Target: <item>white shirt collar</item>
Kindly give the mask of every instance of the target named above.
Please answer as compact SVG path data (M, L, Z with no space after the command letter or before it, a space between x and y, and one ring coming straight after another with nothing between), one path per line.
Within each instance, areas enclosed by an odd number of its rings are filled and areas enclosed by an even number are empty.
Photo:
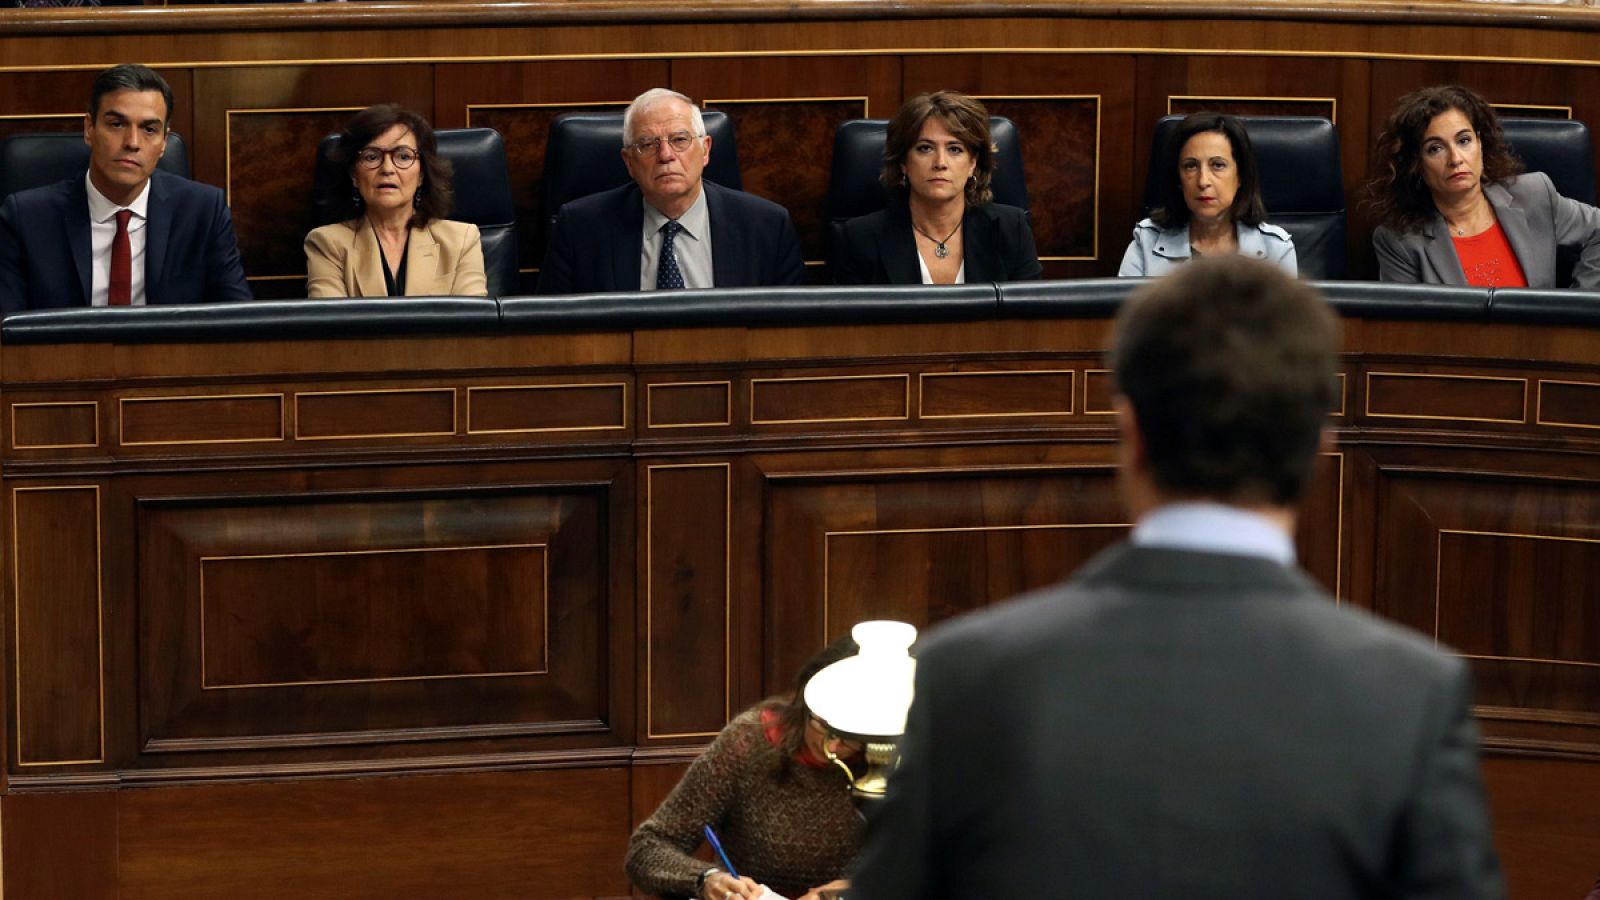
M95 223L104 223L110 220L117 211L125 208L131 210L136 218L143 220L147 218L148 201L150 189L150 180L147 180L143 188L133 201L125 207L117 205L107 198L97 189L86 171L85 176L89 207L90 220Z
M1133 545L1261 557L1287 565L1295 563L1295 550L1289 535L1266 519L1240 508L1213 502L1184 502L1164 505L1146 514L1137 524L1130 538Z

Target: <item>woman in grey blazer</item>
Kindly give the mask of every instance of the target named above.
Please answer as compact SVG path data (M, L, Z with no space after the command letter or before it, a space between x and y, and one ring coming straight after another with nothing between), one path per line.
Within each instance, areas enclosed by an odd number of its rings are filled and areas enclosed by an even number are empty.
M1372 235L1381 281L1462 286L1554 288L1557 284L1556 247L1572 247L1581 253L1571 281L1575 288L1600 289L1600 209L1560 195L1544 173L1526 173L1505 140L1497 115L1484 99L1464 86L1430 87L1402 97L1378 139L1379 176L1368 189L1381 224Z
M1162 151L1166 173L1160 205L1150 216L1136 225L1118 276L1154 276L1164 274L1195 256L1237 254L1269 261L1290 275L1297 275L1297 260L1291 236L1284 230L1266 222L1266 211L1260 197L1258 171L1247 132L1238 117L1202 111L1188 116L1177 125Z

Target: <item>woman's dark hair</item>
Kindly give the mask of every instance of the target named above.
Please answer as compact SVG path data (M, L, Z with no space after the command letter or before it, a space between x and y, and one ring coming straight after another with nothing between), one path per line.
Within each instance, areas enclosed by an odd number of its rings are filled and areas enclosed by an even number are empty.
M780 774L785 777L791 772L795 757L801 749L811 713L804 701L805 687L816 674L831 664L859 654L859 646L851 636L845 635L830 644L807 661L799 671L792 694L774 696L763 703L763 708L777 713L777 724L780 736L776 748Z
M1162 190L1157 207L1152 212L1151 219L1163 229L1181 229L1189 224L1191 213L1185 199L1180 169L1180 155L1185 144L1196 135L1211 132L1220 133L1228 139L1238 176L1238 184L1230 212L1231 221L1251 226L1259 225L1267 220L1267 212L1260 197L1259 174L1249 137L1242 122L1236 116L1214 112L1197 112L1187 116L1174 128L1161 152Z
M1524 169L1505 139L1497 114L1485 99L1460 84L1425 88L1400 98L1377 140L1375 157L1376 175L1367 187L1367 203L1381 223L1401 233L1422 231L1438 211L1421 172L1421 142L1432 119L1453 109L1465 114L1477 136L1481 150L1483 184L1492 184L1521 173Z
M379 104L367 108L355 114L344 127L331 154L331 159L353 174L357 154L394 125L408 128L416 140L420 152L423 178L418 188L415 212L411 223L412 227L422 227L435 218L447 218L452 206L451 165L438 154L434 131L423 116L394 104ZM363 208L358 192L351 192L342 181L329 187L332 194L325 203L332 221L343 221L361 216Z
M980 101L958 92L940 91L917 95L904 103L888 125L880 181L897 199L907 193L902 165L919 138L924 124L930 117L937 117L947 130L974 156L975 164L973 174L963 189L968 206L980 206L992 200L991 182L997 159L997 152L991 138L988 112Z

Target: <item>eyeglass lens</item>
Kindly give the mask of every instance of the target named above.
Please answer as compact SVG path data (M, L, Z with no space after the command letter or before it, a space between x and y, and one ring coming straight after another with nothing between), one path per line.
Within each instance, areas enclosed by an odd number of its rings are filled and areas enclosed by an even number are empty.
M633 151L641 157L658 153L663 140L662 138L646 138L638 141L632 145ZM679 133L666 137L665 142L676 153L683 153L689 150L695 136L685 133Z
M370 147L362 150L358 155L358 159L363 166L369 168L376 168L380 166L384 157L389 156L392 160L395 167L403 169L411 167L420 156L419 152L407 147L401 147L385 150Z

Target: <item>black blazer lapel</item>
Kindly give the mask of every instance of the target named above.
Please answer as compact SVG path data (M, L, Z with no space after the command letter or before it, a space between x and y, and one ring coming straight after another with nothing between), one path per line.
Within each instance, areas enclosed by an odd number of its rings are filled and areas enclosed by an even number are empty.
M144 285L147 305L164 302L164 265L172 224L172 206L164 180L168 176L158 173L151 176L146 210L147 214L144 265Z
M609 290L618 291L639 291L641 279L642 228L643 224L643 197L635 184L619 194L620 207L609 218L609 239L614 251L609 254L613 283Z
M922 278L914 232L910 218L908 204L891 202L885 211L884 228L879 245L879 260L887 276L887 284L922 284Z
M82 305L87 306L92 303L91 238L91 225L88 212L87 190L83 178L75 178L66 194L62 219L66 240L81 290Z
M713 287L749 287L756 279L749 271L756 262L749 253L747 232L731 211L725 195L720 187L702 179L702 188L706 194L713 260Z
M1000 259L1000 240L996 222L980 207L967 206L963 220L964 279L966 284L1006 281L1006 273Z

